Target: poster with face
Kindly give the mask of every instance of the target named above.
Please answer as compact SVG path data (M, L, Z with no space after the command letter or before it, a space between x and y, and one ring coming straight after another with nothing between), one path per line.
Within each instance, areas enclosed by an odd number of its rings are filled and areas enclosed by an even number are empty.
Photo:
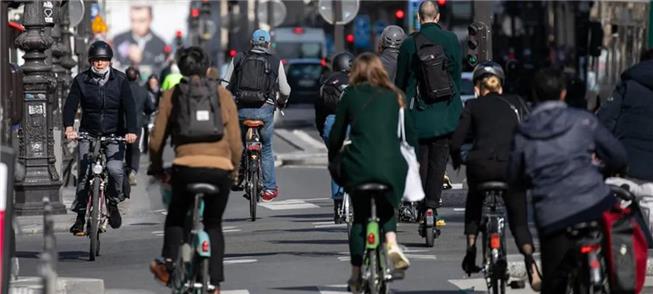
M123 69L129 66L138 66L142 76L147 76L152 73L157 74L165 67L169 52L166 52L166 45L171 44L176 32L180 31L186 36L187 24L187 12L190 6L190 0L160 0L138 1L128 1L108 0L105 6L109 28L108 37L112 42L117 67Z

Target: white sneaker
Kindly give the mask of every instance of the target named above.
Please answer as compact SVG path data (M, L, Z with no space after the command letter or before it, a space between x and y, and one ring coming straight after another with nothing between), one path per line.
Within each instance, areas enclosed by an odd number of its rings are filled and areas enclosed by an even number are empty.
M386 246L387 254L395 270L405 270L410 266L410 262L406 256L404 254L401 249L397 244L391 245L392 244L387 244Z

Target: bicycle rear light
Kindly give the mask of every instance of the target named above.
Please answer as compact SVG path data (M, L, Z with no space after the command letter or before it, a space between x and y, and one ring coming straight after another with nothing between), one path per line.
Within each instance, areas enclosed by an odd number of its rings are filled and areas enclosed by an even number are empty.
M205 252L209 252L209 242L206 240L204 240L201 245L202 247L202 251Z
M367 240L368 244L370 244L371 245L376 243L376 238L375 234L371 233L369 235L368 233Z
M590 244L588 245L584 245L580 247L580 253L585 254L587 254L596 250L599 248L599 244Z
M261 144L248 144L247 146L247 150L250 151L260 151L261 149Z
M500 235L497 233L492 233L490 236L490 248L493 249L499 249L501 245Z
M103 166L100 164L95 164L92 169L93 173L97 175L101 174L103 170Z

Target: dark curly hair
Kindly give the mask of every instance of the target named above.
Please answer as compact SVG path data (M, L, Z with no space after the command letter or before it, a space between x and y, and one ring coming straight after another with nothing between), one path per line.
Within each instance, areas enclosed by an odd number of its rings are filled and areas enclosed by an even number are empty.
M178 51L176 55L176 61L182 75L185 76L190 76L194 75L205 76L208 68L208 60L207 56L204 52L200 47L192 46L194 47L183 48Z

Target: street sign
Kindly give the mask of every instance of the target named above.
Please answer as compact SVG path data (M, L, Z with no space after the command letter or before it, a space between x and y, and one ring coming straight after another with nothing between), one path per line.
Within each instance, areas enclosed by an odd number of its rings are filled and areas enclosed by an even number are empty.
M83 19L84 15L85 7L83 0L73 0L68 2L68 10L69 14L70 24L71 27L75 27L79 25Z
M360 0L336 0L341 2L342 11L342 15L338 19L340 20L335 24L344 25L352 21L356 16L360 8ZM318 10L320 14L324 19L324 20L330 24L334 24L333 0L319 0L318 5Z
M371 23L369 15L360 15L355 18L354 23L354 48L369 48L371 40Z
M287 15L287 9L285 4L279 0L263 0L258 5L257 16L260 22L268 26L275 27L281 25L284 21ZM272 5L272 21L268 20L268 8L271 1Z

